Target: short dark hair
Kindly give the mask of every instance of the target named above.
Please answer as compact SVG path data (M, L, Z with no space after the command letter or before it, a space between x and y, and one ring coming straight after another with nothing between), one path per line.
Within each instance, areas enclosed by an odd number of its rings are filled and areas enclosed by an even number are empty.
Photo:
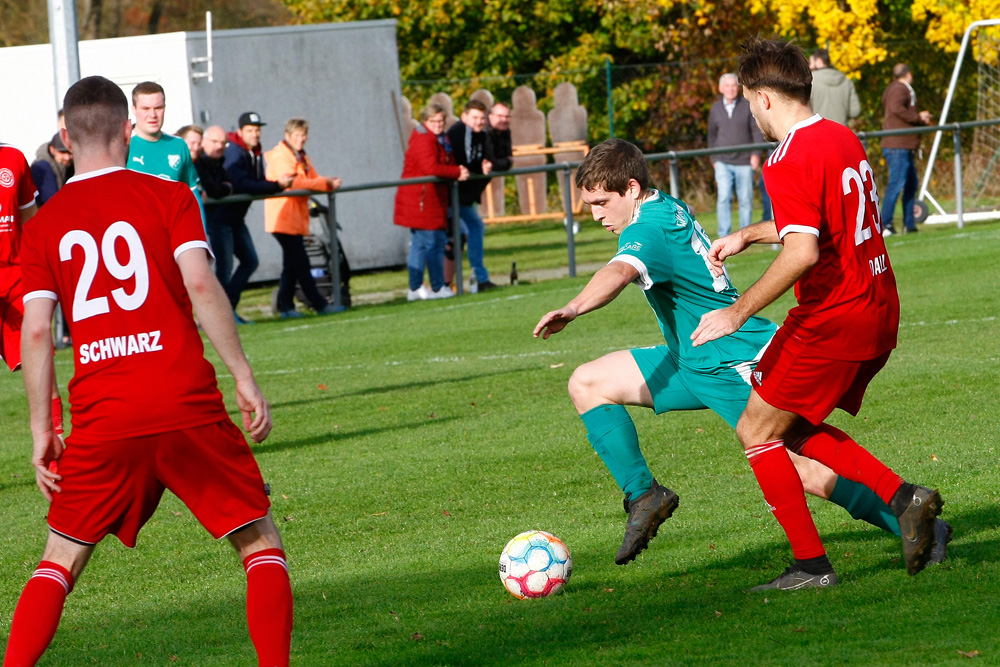
M622 195L626 192L630 179L635 179L643 190L648 189L650 181L648 164L641 150L633 144L622 139L612 138L597 145L586 155L579 168L576 175L577 186L585 190L592 191L599 188Z
M894 65L893 72L893 78L898 79L905 77L911 71L908 65L901 63Z
M811 57L815 58L821 61L825 67L829 67L831 64L829 53L827 49L820 48L815 50L811 53Z
M82 79L69 88L65 96L63 106L67 132L74 144L94 145L105 145L112 142L122 131L122 124L128 120L128 105L125 95L117 84L103 77L91 76Z
M478 110L483 112L484 114L487 113L487 108L485 104L480 100L472 99L467 102L464 108L463 112L467 112L471 110Z
M741 84L751 90L768 89L804 104L809 104L812 85L812 74L807 61L800 47L793 43L774 40L765 40L758 37L751 37L744 43L738 71L738 77Z
M137 99L139 95L147 95L159 93L165 96L165 92L162 86L156 82L146 81L138 84L133 88L131 96L133 106L137 105Z

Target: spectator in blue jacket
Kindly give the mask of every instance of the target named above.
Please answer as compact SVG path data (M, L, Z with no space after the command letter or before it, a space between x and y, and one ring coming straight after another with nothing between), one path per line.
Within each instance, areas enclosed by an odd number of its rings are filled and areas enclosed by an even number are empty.
M252 323L235 312L242 292L258 264L258 256L244 218L252 202L247 201L208 207L214 210L208 216L208 231L210 243L216 258L216 273L226 292L234 311L234 317L239 324ZM245 112L239 118L239 130L228 134L229 144L225 148L223 156L223 169L234 194L271 194L280 192L289 187L294 177L294 173L286 174L276 181L267 180L264 175L264 162L260 145L261 127L265 124L256 112ZM234 272L232 260L234 256L240 262ZM211 127L213 140L217 141L217 131Z
M57 192L73 174L73 157L71 151L66 147L57 131L49 142L40 146L36 154L36 159L31 165L31 175L38 191L36 198L36 205L41 206Z

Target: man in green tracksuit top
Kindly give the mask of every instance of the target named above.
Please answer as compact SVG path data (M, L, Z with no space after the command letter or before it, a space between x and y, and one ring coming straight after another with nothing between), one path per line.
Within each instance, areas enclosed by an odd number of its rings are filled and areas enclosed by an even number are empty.
M739 295L726 274L714 278L706 258L711 242L685 203L650 188L648 166L639 148L625 141L612 138L595 147L584 159L575 179L596 220L619 237L618 252L566 306L542 316L533 333L544 338L558 332L578 316L610 303L632 282L642 289L659 323L666 344L611 353L577 368L569 382L569 393L587 429L588 438L625 495L624 504L628 517L624 539L614 561L621 566L635 559L678 505L678 495L654 480L639 447L638 436L625 404L652 408L658 414L678 410L712 409L734 428L750 396L750 375L777 328L768 320L753 316L736 333L694 348L690 337L704 313L733 304ZM806 491L845 507L852 516L899 535L895 513L866 487L840 477L820 463L791 454ZM943 561L947 539L941 538L934 559ZM951 534L947 524L940 520L939 532Z

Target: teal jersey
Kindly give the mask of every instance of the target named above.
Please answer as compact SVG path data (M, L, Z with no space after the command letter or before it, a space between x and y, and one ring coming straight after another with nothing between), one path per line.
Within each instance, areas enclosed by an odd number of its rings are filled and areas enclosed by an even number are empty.
M151 142L134 133L130 140L127 168L136 171L187 184L191 189L197 200L204 225L205 217L200 190L200 181L188 147L184 140L176 136L163 133L157 141Z
M170 134L162 134L158 141L150 142L133 133L130 141L127 167L132 170L157 176L170 180L185 183L194 191L199 187L199 179L190 155L188 147L184 140Z
M707 257L710 246L709 238L683 202L654 190L652 195L641 204L633 221L619 235L619 250L611 262L626 262L640 272L635 282L643 291L657 319L665 341L680 367L690 370L709 373L725 368L735 369L747 377L776 330L776 325L763 318L753 316L735 333L695 348L689 338L705 313L734 304L739 295L726 274L716 278L711 274Z

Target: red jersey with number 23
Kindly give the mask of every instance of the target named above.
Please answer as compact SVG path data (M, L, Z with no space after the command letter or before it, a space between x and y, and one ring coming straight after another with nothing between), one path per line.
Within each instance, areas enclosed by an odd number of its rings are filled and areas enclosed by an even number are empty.
M208 248L198 205L188 186L117 167L74 176L25 226L22 247L22 263L25 303L35 298L54 298L64 305L75 352L75 374L69 385L74 440L92 441L149 435L212 423L228 418L216 381L214 367L205 359L202 341L192 314L192 307L176 258L186 251L202 252Z
M795 283L798 305L791 309L778 335L790 337L805 345L816 357L860 361L874 358L896 347L899 318L899 303L896 284L882 235L879 200L873 170L858 138L847 127L815 115L794 125L767 161L763 171L768 192L772 199L776 227L780 238L789 233L810 233L819 239L819 262Z

